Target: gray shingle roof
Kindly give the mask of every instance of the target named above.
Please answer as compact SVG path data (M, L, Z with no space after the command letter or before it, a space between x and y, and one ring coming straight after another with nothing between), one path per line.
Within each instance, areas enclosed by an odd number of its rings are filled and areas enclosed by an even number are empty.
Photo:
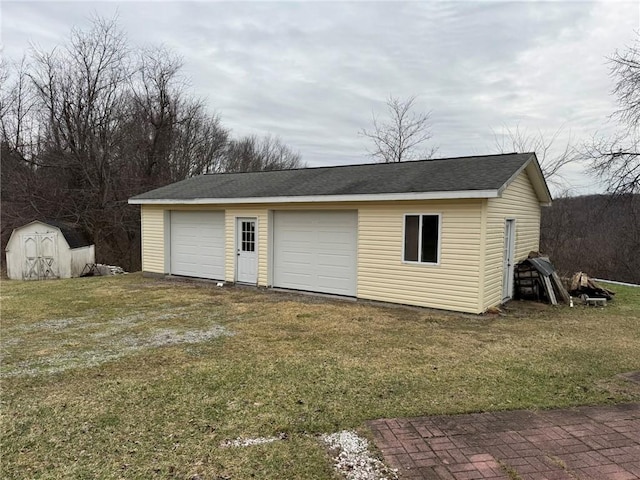
M399 163L381 163L259 172L210 174L190 178L135 196L131 200L175 200L218 199L345 195L366 195L377 194L498 190L533 157L532 153L495 155L425 160Z
M78 225L73 224L66 222L47 219L41 223L43 223L51 225L60 229L71 249L73 249L92 245L92 243L89 239L87 232Z

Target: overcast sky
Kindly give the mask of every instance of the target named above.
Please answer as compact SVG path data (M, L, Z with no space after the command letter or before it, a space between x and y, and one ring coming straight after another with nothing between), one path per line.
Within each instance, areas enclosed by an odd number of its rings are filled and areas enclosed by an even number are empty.
M607 117L616 109L606 57L632 43L640 26L640 2L391 2L34 2L1 2L3 52L6 58L18 60L32 45L47 50L68 40L70 28L87 26L93 13L110 18L116 15L132 46L162 43L184 58L184 71L195 94L202 97L235 135L272 133L299 152L310 166L371 162L367 155L368 141L357 132L370 126L372 113L384 115L385 99L391 95L402 98L416 95L418 109L432 112L433 140L441 157L495 153L494 131L500 133L504 127L552 133L565 127L557 146L563 146L570 133L576 143L589 139L596 131L612 131ZM564 175L574 194L597 191L594 181L577 165L568 168Z

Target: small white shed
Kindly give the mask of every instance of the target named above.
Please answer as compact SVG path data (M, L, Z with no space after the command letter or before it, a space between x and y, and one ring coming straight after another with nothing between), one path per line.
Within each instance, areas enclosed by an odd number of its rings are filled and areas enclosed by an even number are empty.
M37 280L76 277L80 276L86 264L95 264L95 247L89 241L85 233L74 225L62 222L52 221L34 221L13 230L6 247L6 256L7 274L10 279L23 280Z

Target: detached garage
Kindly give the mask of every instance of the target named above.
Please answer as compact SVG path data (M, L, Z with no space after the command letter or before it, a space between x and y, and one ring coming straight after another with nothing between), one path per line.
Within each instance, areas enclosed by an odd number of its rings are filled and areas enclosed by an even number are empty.
M143 270L146 275L175 275L330 294L459 311L479 313L512 297L513 266L532 250L538 250L541 206L549 205L552 199L534 153L426 160L391 164L369 164L276 171L201 175L130 198L129 203L141 205Z

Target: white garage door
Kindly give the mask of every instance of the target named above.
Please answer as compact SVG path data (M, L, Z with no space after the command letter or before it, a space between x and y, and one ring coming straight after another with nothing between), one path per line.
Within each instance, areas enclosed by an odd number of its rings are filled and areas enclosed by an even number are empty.
M278 287L328 293L349 296L356 296L357 272L357 215L357 211L335 212L322 211L318 212L274 212L274 286Z
M170 262L171 274L178 275L223 280L224 276L224 247L225 243L224 232L224 212L189 212L171 211L170 240Z

